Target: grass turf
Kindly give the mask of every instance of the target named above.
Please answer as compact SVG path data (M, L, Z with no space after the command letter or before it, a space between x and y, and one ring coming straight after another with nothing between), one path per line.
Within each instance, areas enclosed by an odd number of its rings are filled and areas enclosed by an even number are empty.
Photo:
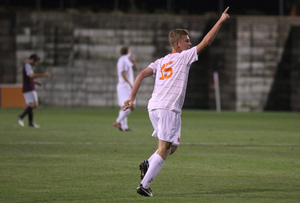
M157 139L151 137L152 127L146 110L136 110L129 117L130 132L121 132L112 125L112 121L117 117L118 109L66 108L39 108L35 112L35 121L42 127L38 129L18 126L17 121L17 115L21 113L23 109L0 109L0 202L14 203L19 202L85 202L89 203L102 202L202 202L300 202L300 113L247 113L225 112L219 113L210 111L184 110L182 116L182 131L181 144L176 153L167 159L161 171L152 183L151 187L156 197L152 198L139 196L136 192L136 188L140 181L138 167L139 163L150 156L157 149Z

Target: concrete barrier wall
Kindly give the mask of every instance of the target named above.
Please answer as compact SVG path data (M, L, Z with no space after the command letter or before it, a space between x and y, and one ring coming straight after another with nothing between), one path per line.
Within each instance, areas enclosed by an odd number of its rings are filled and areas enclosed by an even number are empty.
M192 42L195 46L211 28L218 19L200 16L135 15L72 14L49 12L43 13L35 12L31 13L15 13L15 78L16 83L21 83L21 72L22 64L30 54L35 52L41 56L43 62L37 67L36 72L45 71L52 73L51 79L40 79L44 84L43 88L37 87L39 97L42 105L70 106L117 107L116 86L117 82L116 65L119 55L119 50L124 44L129 46L137 61L140 71L153 61L163 56L171 51L168 41L168 32L176 28L184 28L189 30ZM282 17L231 17L223 26L211 47L201 54L198 62L194 63L191 68L187 93L184 108L215 109L214 90L212 84L213 71L219 71L222 109L242 111L262 111L267 106L274 83L281 79L275 79L280 63L288 64L287 59L282 60L291 28L299 26L300 18ZM294 86L298 84L299 68L299 46L295 45L293 49L293 58L290 81L290 99L288 105L290 110L299 110L299 90ZM154 78L150 77L143 82L137 98L137 106L145 109L153 88ZM298 39L299 35L295 34L294 41Z
M7 83L15 83L16 81L16 58L15 54L16 52L15 31L16 14L10 13L0 13L0 84Z
M205 25L205 18L197 17L147 16L126 15L122 16L102 15L72 15L60 13L19 13L17 16L17 33L16 37L17 45L17 61L18 67L17 82L21 83L21 63L33 52L39 53L43 60L37 71L49 71L53 76L49 79L41 79L44 83L43 88L37 88L42 105L74 106L117 107L117 101L116 89L117 79L116 64L120 55L119 51L122 46L128 45L136 60L140 71L145 68L153 61L171 51L168 42L168 34L171 29L179 27L184 23L186 28L190 30L193 43L201 37L202 29ZM145 108L150 97L153 89L154 78L150 77L145 80L142 85L137 98L137 107ZM193 24L198 21L202 23Z
M289 59L283 57L285 50L290 49L290 46L286 46L289 34L290 35L292 26L300 26L300 22L299 18L281 17L239 17L237 24L237 53L236 76L236 93L237 97L236 106L236 111L262 111L266 107L269 96L270 98L271 89L275 82L274 80L276 74L280 68L280 64L287 66L284 69L288 70L291 66ZM296 108L292 109L288 107L291 103L285 103L286 109L275 107L267 110L296 110ZM285 76L281 74L277 77L277 82L282 82ZM280 87L275 93L279 97L283 97L285 96L280 94ZM294 81L290 80L287 82L291 83ZM298 41L293 40L292 44ZM287 74L292 74L290 70ZM285 92L290 90L286 89ZM298 54L298 59L300 55Z

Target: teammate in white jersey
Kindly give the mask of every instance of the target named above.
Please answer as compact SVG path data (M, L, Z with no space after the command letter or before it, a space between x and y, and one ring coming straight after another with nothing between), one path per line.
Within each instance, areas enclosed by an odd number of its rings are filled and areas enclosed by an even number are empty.
M121 56L118 61L117 65L118 79L117 89L118 99L119 106L121 107L120 109L118 118L113 123L114 126L118 128L122 131L128 131L130 130L128 126L127 119L127 118L131 112L131 111L135 109L135 101L134 104L130 108L125 111L123 111L124 106L124 102L129 98L130 94L134 81L134 76L133 71L137 71L138 69L136 61L135 61L133 56L130 52L128 47L125 46L120 49Z
M198 45L190 49L191 45L187 30L183 29L176 29L169 33L169 42L172 48L172 53L162 58L157 60L142 71L137 76L130 95L129 99L125 101L125 110L132 107L138 90L143 79L152 75L155 75L155 84L151 99L149 101L148 106L149 116L154 128L153 136L158 138L158 149L149 159L144 161L140 164L141 176L142 180L137 188L137 192L141 195L148 196L154 196L149 186L152 180L154 179L161 169L167 157L175 152L180 142L181 118L181 111L184 101L187 85L188 75L189 69L192 63L198 60L198 55L212 43L221 26L229 17L227 13L229 6L223 13L220 18L211 30L206 35Z

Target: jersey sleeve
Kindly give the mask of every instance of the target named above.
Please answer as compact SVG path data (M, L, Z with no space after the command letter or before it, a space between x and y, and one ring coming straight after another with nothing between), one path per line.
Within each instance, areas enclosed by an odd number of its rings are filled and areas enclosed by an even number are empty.
M198 60L197 48L196 46L188 50L182 52L184 58L185 64L191 65L194 62Z
M30 64L26 63L25 66L26 75L28 76L34 73Z
M156 62L151 63L148 67L152 69L153 71L153 76L155 77L156 76L157 68L158 60L154 61Z

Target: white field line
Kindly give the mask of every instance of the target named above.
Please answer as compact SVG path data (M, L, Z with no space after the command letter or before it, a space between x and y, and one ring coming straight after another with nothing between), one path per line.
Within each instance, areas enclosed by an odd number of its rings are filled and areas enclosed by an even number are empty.
M182 146L188 145L193 146L219 146L238 147L250 147L261 146L272 147L291 146L300 146L300 144L283 143L277 144L246 144L226 143L183 143L179 145ZM121 144L117 142L115 143L103 143L83 142L36 142L0 142L0 145L119 145ZM151 143L146 144L144 143L122 143L122 145L154 145Z

